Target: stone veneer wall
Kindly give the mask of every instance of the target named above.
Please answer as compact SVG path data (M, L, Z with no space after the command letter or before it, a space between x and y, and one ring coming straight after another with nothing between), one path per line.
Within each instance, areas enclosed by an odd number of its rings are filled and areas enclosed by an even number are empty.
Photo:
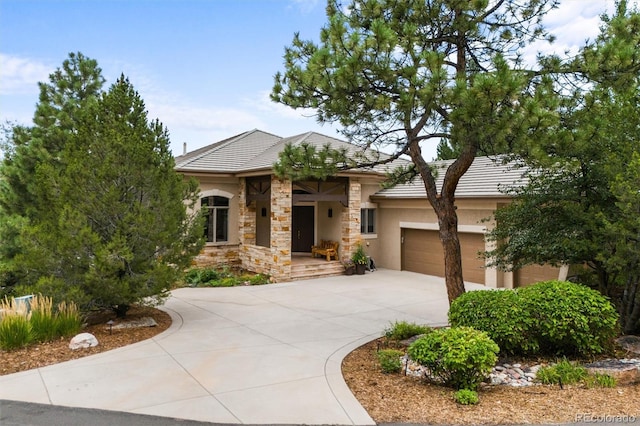
M342 209L341 218L341 231L340 258L346 260L350 258L355 249L356 244L361 241L360 224L361 187L360 182L356 181L351 177L349 183L348 207Z
M241 178L239 199L240 205L240 227L239 236L240 240L239 257L243 268L255 272L269 274L275 282L290 281L291 271L291 204L292 200L291 193L292 188L290 180L281 180L272 175L271 190L271 214L270 247L256 246L256 212L255 201L246 206L246 180Z
M238 245L218 245L214 246L205 246L201 253L194 258L191 265L198 267L211 267L226 264L238 264L240 260L239 256Z
M292 182L289 180L282 180L272 175L271 188L271 215L270 248L271 276L276 281L288 281L291 277L291 232L292 210Z

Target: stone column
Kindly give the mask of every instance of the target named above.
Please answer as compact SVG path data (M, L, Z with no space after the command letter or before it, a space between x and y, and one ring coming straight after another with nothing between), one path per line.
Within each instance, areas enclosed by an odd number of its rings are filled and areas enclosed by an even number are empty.
M341 232L340 259L345 260L350 259L357 243L361 241L360 224L361 186L359 181L349 178L348 207L342 209L341 218Z
M286 281L290 280L291 274L291 236L292 214L292 182L289 180L284 180L278 179L274 174L271 181L271 222L270 237L271 263L271 275L275 281Z
M239 203L239 257L243 268L253 270L249 267L252 260L249 253L250 247L256 244L256 221L255 202L253 202L247 207L246 200L247 187L245 178L240 178Z

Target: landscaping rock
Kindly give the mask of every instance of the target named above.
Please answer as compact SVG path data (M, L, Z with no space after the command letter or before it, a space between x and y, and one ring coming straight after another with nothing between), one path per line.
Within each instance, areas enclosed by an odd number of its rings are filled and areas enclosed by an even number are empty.
M607 359L585 365L585 368L592 374L598 373L601 374L605 374L614 377L619 385L623 385L640 383L640 359Z
M629 352L640 355L640 336L628 335L619 337L614 341L624 349Z
M93 347L98 345L98 341L95 336L89 333L82 333L73 337L70 342L69 347L71 350L75 350L85 348Z
M113 324L112 329L136 328L139 327L153 327L157 326L157 322L153 318L149 317L144 317L139 319Z

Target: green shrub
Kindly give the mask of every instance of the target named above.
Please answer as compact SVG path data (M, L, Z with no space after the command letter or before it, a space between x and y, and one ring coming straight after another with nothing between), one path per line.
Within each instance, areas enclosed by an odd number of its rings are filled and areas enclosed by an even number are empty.
M265 274L258 274L251 276L248 281L250 285L260 285L267 284L271 281L269 275Z
M401 359L404 354L402 351L393 349L385 349L377 352L377 356L383 372L386 373L397 373L402 371L402 359Z
M556 364L549 366L540 368L536 374L537 380L544 384L557 384L566 385L578 383L584 380L588 375L587 371L584 367L578 366L572 363L565 358Z
M193 268L186 272L184 279L187 284L191 286L199 286L208 283L208 282L217 280L220 278L220 274L217 270L210 268Z
M20 312L3 309L4 311L0 323L0 349L7 350L12 350L22 348L32 342L33 338L31 325L27 316Z
M408 349L409 356L418 363L428 368L432 375L438 378L446 385L459 389L468 389L475 390L482 381L488 376L496 362L499 349L498 345L490 339L486 333L467 327L458 327L447 329L439 329L427 334L414 342Z
M458 403L462 405L475 405L479 403L478 393L475 391L467 389L461 389L454 393L454 400Z
M545 353L556 354L567 354L588 355L602 353L611 345L611 341L618 333L618 313L612 304L599 292L576 283L557 281L545 281L519 290L524 309L529 313L541 351Z
M215 280L210 281L205 284L208 287L232 287L238 285L239 283L238 279L233 277L225 277L227 278L222 278Z
M455 299L451 304L448 316L451 327L471 327L486 332L500 347L501 353L509 355L518 354L528 354L535 353L538 349L537 339L532 334L532 319L529 313L523 309L523 304L520 300L520 294L513 290L482 290L467 292Z
M429 326L423 325L419 325L414 323L410 323L406 321L397 321L390 324L391 325L384 330L384 336L389 339L398 341L407 339L417 335L426 334L433 330Z
M449 314L449 320L452 326L469 326L486 332L500 347L505 354L515 354L528 355L536 353L578 355L588 355L601 353L607 349L618 330L618 315L612 304L600 293L579 284L557 281L546 281L522 289L497 291L475 291L466 293L459 297L452 303Z

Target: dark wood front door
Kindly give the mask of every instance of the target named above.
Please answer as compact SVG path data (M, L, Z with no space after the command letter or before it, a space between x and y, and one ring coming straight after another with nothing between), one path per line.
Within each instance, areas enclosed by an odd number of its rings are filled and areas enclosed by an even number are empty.
M291 252L311 252L311 248L314 242L314 206L293 206L292 225Z

